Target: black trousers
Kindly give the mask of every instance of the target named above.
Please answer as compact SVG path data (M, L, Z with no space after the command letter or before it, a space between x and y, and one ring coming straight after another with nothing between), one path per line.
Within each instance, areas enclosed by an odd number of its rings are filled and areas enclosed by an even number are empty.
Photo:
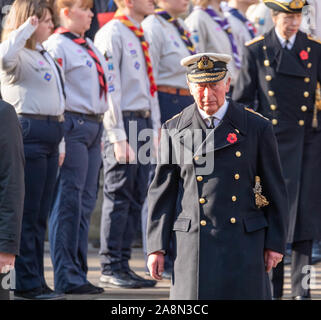
M292 245L291 278L292 297L299 296L310 297L310 289L304 285L308 267L304 266L311 266L312 260L312 248L313 240L305 240L307 241L293 242ZM283 296L284 272L284 265L283 260L276 268L271 271L270 276L271 282L272 294L274 298L279 298Z

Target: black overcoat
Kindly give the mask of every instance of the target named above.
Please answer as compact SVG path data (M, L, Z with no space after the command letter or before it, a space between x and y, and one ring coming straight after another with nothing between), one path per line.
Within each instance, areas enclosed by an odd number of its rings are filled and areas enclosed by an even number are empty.
M321 44L301 32L297 33L294 45L291 50L284 50L281 45L273 28L271 31L248 44L245 48L243 67L233 92L233 98L237 101L252 107L257 103L257 111L272 121L278 144L283 172L288 192L290 215L288 229L288 242L308 240L321 238L321 113L318 111L318 128L312 128L313 111L314 107L316 86L321 80Z
M0 252L10 253L15 255L19 254L24 197L25 192L24 185L24 154L21 128L14 108L0 99Z
M265 247L283 254L285 248L286 236L287 197L285 184L282 176L276 141L270 122L259 116L230 101L227 111L221 123L213 130L207 130L195 104L184 109L179 115L165 123L162 130L159 161L148 195L149 207L147 234L147 245L148 253L168 249L170 238L174 237L175 257L170 299L269 299L271 295L268 276L265 270L263 254ZM256 206L254 192L255 176L260 176L263 189L262 194L269 200L269 205L261 209ZM201 141L195 138L201 132Z

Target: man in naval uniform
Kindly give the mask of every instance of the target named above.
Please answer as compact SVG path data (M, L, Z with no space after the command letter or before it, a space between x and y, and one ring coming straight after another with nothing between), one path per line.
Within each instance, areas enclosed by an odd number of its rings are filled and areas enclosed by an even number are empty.
M265 4L272 9L272 16L275 27L271 31L248 43L244 54L243 69L237 82L233 96L235 100L251 107L257 100L257 111L272 121L278 144L283 171L289 197L289 207L290 213L288 227L288 242L292 244L292 265L291 269L292 297L296 299L305 299L310 297L309 285L305 280L311 264L311 253L312 241L321 237L321 204L320 200L321 180L321 118L316 101L316 94L317 82L321 82L321 44L306 34L299 31L302 17L302 9L306 2L302 0L288 0L276 1L264 0ZM281 298L283 286L283 267L281 263L278 268L274 270L272 278L274 298Z
M203 53L184 58L180 63L187 68L187 77L190 90L196 102L165 123L162 129L159 156L155 176L148 193L149 209L147 234L148 266L152 277L159 280L164 269L164 256L167 252L170 238L174 237L174 268L172 276L170 299L271 299L271 293L268 272L282 260L286 241L286 218L288 209L285 183L283 179L276 141L271 123L259 114L226 98L230 83L230 77L227 72L227 63L232 59L229 55L209 53Z

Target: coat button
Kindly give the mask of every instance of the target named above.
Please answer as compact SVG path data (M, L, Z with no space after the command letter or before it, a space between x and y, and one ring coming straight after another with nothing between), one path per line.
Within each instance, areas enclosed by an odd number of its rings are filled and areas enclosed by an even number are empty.
M278 120L276 119L272 119L272 123L273 125L277 125L278 124Z
M266 75L265 77L266 81L271 81L272 80L272 76L270 75Z
M269 97L270 96L274 96L274 91L270 90L268 92Z
M232 217L231 219L230 217L230 221L232 224L236 223L236 218Z
M311 48L309 47L307 47L307 52L310 52L311 50Z
M272 104L271 106L270 104L270 109L274 111L275 110L277 109L276 105Z
M269 60L264 60L264 64L266 67L270 66L270 64Z
M205 198L200 198L199 200L200 204L204 204L206 202Z
M195 156L194 159L195 161L199 160L199 156Z
M206 226L206 224L207 224L205 220L201 220L200 222L201 226Z
M304 120L299 120L299 122L298 122L300 126L304 126Z
M309 97L309 92L307 91L304 92L304 97L307 98Z
M307 110L307 106L303 105L302 107L301 105L301 110L302 112L306 112Z
M235 180L239 180L240 179L240 175L238 173L234 175Z
M232 196L232 200L234 203L237 199L237 197L236 196Z
M203 177L201 176L197 176L197 181L201 182L202 180L203 182Z
M307 65L308 68L311 68L312 67L312 63L310 61Z
M309 77L305 77L307 78L304 78L305 83L309 83L310 82L310 78Z
M241 157L241 153L242 152L238 151L235 153L236 157Z

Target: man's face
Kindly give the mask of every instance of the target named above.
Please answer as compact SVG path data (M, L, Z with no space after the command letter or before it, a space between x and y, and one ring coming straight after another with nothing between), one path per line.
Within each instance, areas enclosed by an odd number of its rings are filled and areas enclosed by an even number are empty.
M154 13L155 5L153 0L132 0L133 8L135 12L135 13L140 14L145 16L146 15L152 14Z
M229 90L230 84L230 77L227 81L223 80L213 83L203 83L199 84L193 83L188 83L190 91L193 96L195 101L200 109L206 112L206 114L211 115L217 112L224 103L226 94Z
M278 31L281 35L283 38L288 39L293 35L297 33L301 24L302 18L302 14L300 13L285 13L281 12L277 15L272 17L275 26Z

